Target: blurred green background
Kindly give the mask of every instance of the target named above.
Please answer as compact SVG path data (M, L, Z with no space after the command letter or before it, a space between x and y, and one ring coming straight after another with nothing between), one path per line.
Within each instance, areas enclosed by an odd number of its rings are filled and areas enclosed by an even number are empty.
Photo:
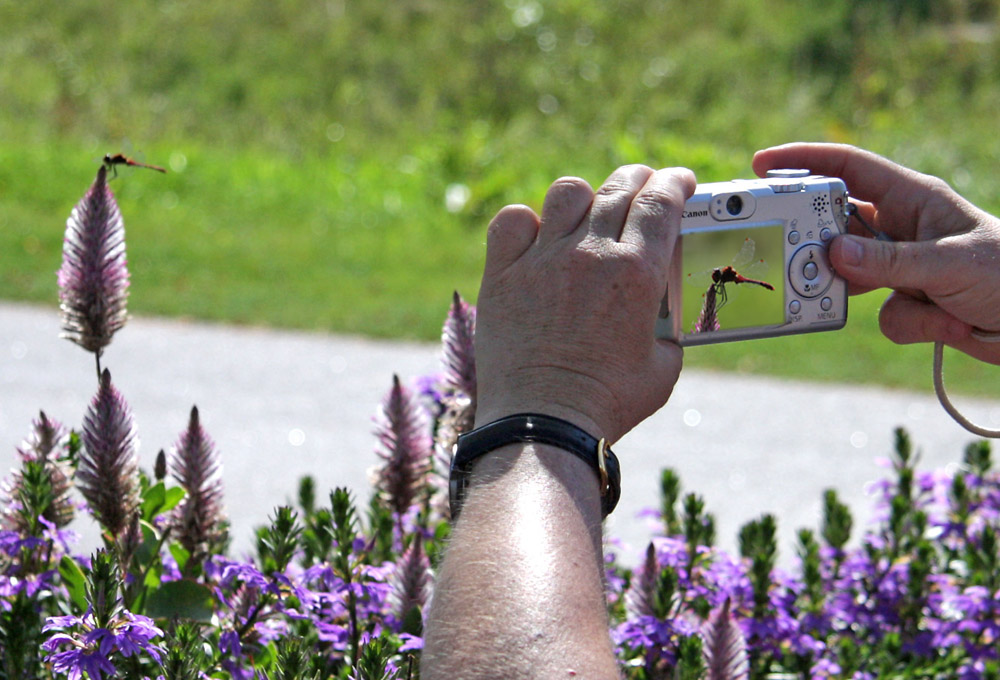
M168 176L138 171L113 183L125 218L133 282L131 312L392 337L436 338L453 288L474 301L482 262L485 225L506 202L539 205L551 179L573 173L596 184L622 162L690 166L704 182L748 175L754 149L799 139L853 142L945 179L984 209L1000 210L995 164L1000 153L1000 42L996 39L1000 0L710 0L695 2L639 0L373 1L209 0L132 0L127 3L0 0L0 298L55 304L64 220L92 180L102 154L121 151L170 168ZM688 350L688 366L930 389L930 347L894 347L877 334L878 293L854 299L845 331ZM949 356L948 385L961 392L999 396L1000 381L983 381L981 365Z

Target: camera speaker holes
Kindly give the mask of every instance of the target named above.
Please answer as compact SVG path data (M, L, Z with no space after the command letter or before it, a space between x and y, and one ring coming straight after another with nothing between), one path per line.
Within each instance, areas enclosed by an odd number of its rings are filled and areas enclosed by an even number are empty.
M829 197L821 194L814 197L812 203L814 211L818 214L824 213L830 206Z

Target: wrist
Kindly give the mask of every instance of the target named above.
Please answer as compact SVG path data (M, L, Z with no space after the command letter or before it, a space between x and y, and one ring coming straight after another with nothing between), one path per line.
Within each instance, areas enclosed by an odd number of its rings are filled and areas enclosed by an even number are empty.
M510 416L525 413L533 413L552 417L567 421L597 439L606 438L605 428L599 425L597 421L578 409L562 406L553 402L533 405L526 401L523 406L508 405L483 408L478 406L474 423L474 428L480 428Z
M449 486L452 518L456 518L463 502L473 469L486 455L505 449L510 453L510 445L538 445L558 450L570 455L566 460L577 458L576 466L581 461L590 467L600 496L602 516L606 516L612 512L620 496L620 470L618 461L605 439L595 437L574 422L540 413L521 413L510 415L488 423L460 436L452 462Z

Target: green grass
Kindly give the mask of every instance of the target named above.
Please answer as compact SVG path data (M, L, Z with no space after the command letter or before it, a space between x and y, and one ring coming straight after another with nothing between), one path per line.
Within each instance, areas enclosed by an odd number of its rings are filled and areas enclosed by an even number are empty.
M946 179L985 209L1000 210L994 180L1000 137L993 133L1000 104L1000 45L996 39L997 0L957 3L794 0L709 0L693 3L510 0L504 3L397 2L393 3L156 2L143 0L102 8L80 0L0 2L0 298L55 304L63 225L106 152L141 150L148 161L169 166L168 176L139 170L112 183L125 217L132 282L131 312L403 338L435 339L453 290L475 300L482 263L485 225L503 204L522 201L538 208L548 183L561 174L576 174L597 185L618 164L629 162L691 166L704 182L748 175L753 150L797 138L854 142ZM878 293L853 300L847 329L840 332L688 350L688 366L930 390L930 348L892 346L877 333ZM948 357L947 384L958 393L1000 396L1000 381L984 381L976 362ZM467 187L470 201L454 213L445 209L445 193L455 183Z

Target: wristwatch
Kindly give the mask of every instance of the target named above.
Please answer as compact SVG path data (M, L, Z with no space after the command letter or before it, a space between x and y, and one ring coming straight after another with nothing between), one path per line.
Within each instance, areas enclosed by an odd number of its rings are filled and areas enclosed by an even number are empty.
M497 449L513 443L533 442L560 448L578 457L594 469L599 478L603 518L609 515L615 508L620 497L620 469L618 460L604 439L597 439L579 427L562 419L545 415L528 413L509 416L458 436L450 469L449 496L452 522L457 519L469 482L470 473L474 462L481 456Z

